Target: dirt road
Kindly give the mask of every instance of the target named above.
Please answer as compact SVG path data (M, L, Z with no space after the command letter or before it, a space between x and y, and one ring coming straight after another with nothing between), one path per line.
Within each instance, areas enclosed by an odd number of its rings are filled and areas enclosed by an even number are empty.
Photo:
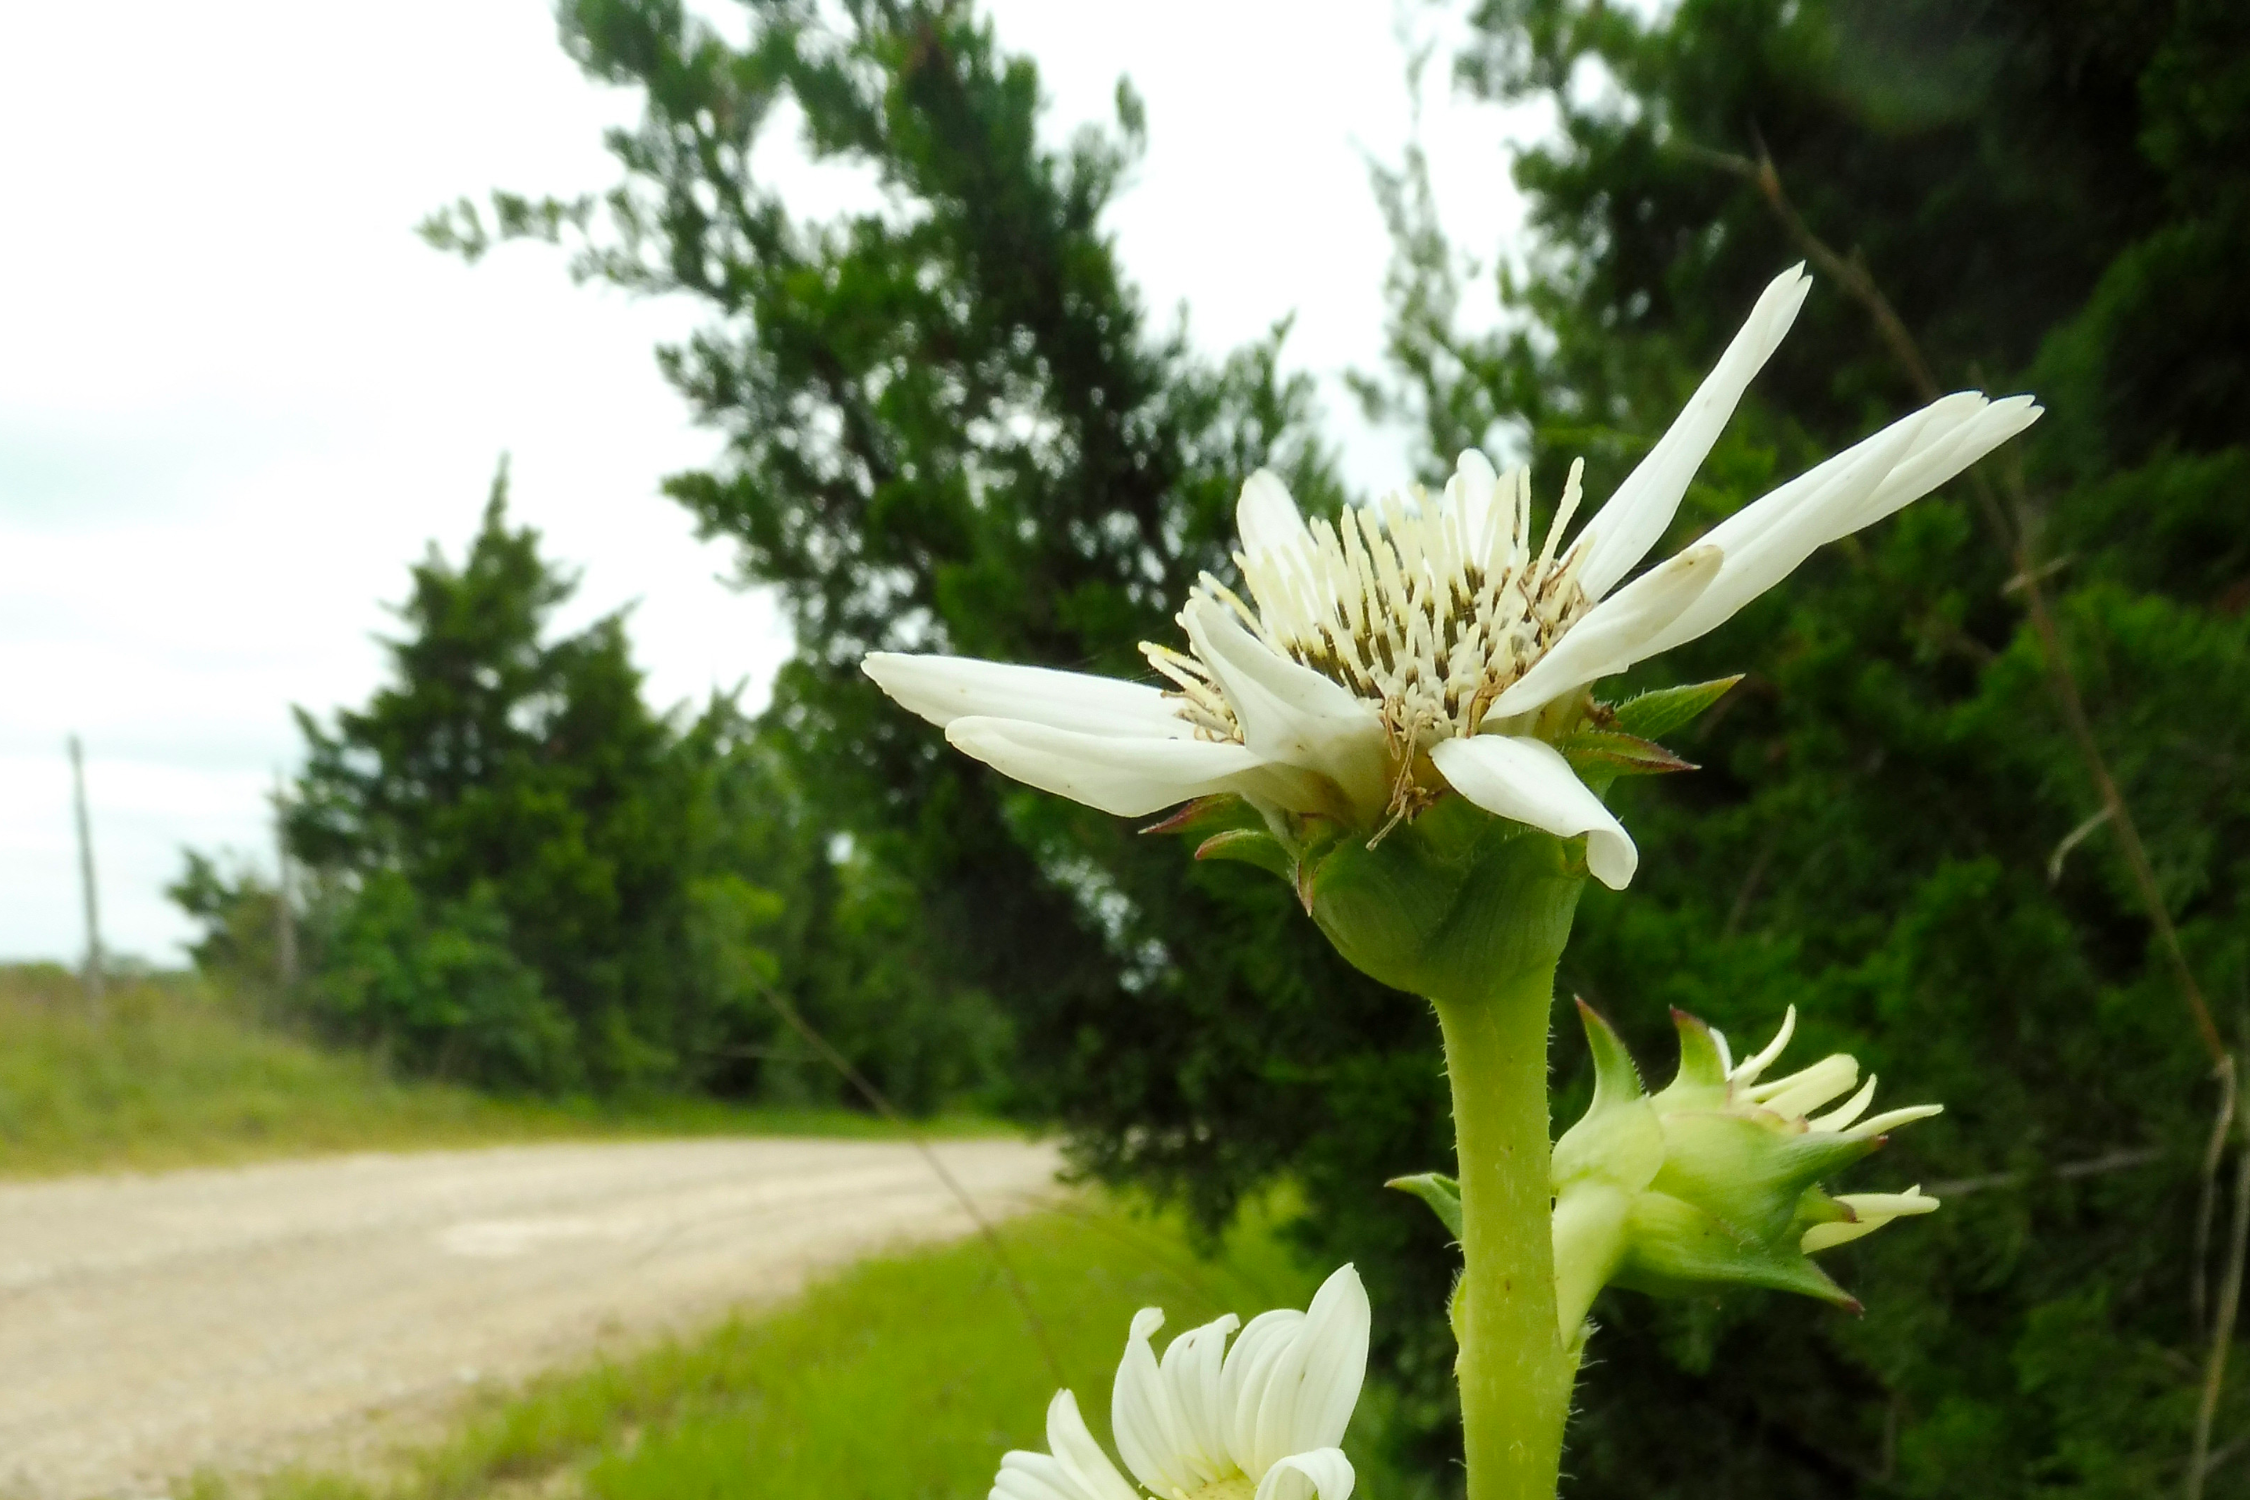
M425 1421L477 1381L513 1379L603 1344L708 1317L730 1304L786 1296L811 1273L897 1241L958 1236L971 1226L927 1166L904 1144L774 1139L522 1146L471 1151L343 1157L216 1170L0 1185L0 1496L52 1500L154 1495L202 1464L234 1468L363 1452L418 1414ZM1050 1184L1057 1160L1048 1149L1000 1140L942 1144L938 1150L980 1205L993 1215L1023 1206Z

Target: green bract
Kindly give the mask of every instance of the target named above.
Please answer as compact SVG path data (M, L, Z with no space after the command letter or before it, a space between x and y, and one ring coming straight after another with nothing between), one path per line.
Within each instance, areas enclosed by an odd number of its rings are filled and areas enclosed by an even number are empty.
M1378 838L1319 818L1282 816L1251 827L1257 815L1237 798L1206 798L1150 831L1209 832L1196 851L1198 858L1250 862L1290 882L1306 910L1346 960L1386 985L1436 1001L1476 1001L1491 993L1497 979L1553 965L1565 944L1586 871L1582 840L1563 840L1487 813L1459 797L1446 797Z
M1554 1162L1558 1312L1566 1331L1576 1328L1602 1285L1614 1284L1662 1295L1694 1294L1730 1284L1796 1292L1856 1309L1858 1304L1808 1257L1898 1217L1934 1210L1937 1202L1918 1193L1828 1196L1817 1183L1882 1145L1884 1130L1938 1112L1939 1106L1917 1106L1861 1120L1874 1092L1872 1077L1843 1105L1817 1117L1805 1114L1851 1091L1859 1082L1857 1062L1841 1053L1771 1084L1759 1081L1793 1030L1794 1011L1772 1044L1740 1065L1732 1061L1722 1035L1690 1015L1673 1013L1681 1041L1681 1068L1670 1087L1646 1096L1626 1048L1604 1020L1580 1003L1598 1077L1595 1097L1584 1117L1556 1143Z

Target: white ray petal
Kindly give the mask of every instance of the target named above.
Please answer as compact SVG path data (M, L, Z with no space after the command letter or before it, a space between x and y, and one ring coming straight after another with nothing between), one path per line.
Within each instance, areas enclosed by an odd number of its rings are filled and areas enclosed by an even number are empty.
M1623 889L1637 867L1637 851L1623 827L1552 746L1530 738L1483 734L1441 741L1430 752L1436 767L1454 789L1480 808L1565 838L1586 834L1589 871L1611 889Z
M1784 1019L1772 1040L1763 1048L1739 1066L1728 1070L1729 1081L1743 1087L1754 1084L1767 1068L1778 1058L1793 1036L1796 1020L1795 1006L1791 1005L1786 1008Z
M1898 464L1870 496L1845 519L1844 527L1826 540L1833 540L1876 523L1947 482L2005 442L2032 426L2045 412L2030 395L2016 395L1991 401L1937 441L1926 430L1920 437L1915 452Z
M1814 1131L1841 1132L1862 1115L1872 1102L1879 1081L1876 1075L1869 1075L1855 1094L1843 1104L1816 1116L1807 1117L1808 1128Z
M1716 546L1700 545L1684 551L1636 579L1600 603L1565 631L1560 640L1493 703L1491 714L1501 719L1532 711L1587 684L1626 669L1647 655L1646 644L1656 639L1717 580L1723 570L1724 554Z
M1233 1471L1227 1453L1221 1403L1223 1362L1227 1337L1239 1326L1239 1319L1231 1313L1179 1335L1165 1350L1160 1369L1185 1428L1183 1456L1202 1472L1207 1483Z
M1253 473L1243 484L1237 507L1237 530L1243 553L1254 558L1307 553L1312 550L1313 541L1290 494L1280 479L1270 471L1262 468Z
M1859 1064L1850 1054L1836 1053L1801 1071L1778 1080L1746 1089L1743 1097L1786 1119L1800 1118L1851 1091L1859 1082Z
M1083 1491L1065 1468L1049 1454L1013 1450L1004 1454L994 1485L988 1493L988 1500L1095 1500Z
M1495 495L1499 480L1497 472L1487 456L1478 449L1466 449L1458 456L1455 475L1448 481L1445 491L1446 501L1460 517L1465 556L1481 566L1491 553L1496 504Z
M1311 1301L1301 1338L1305 1353L1300 1393L1283 1445L1294 1451L1339 1445L1362 1389L1372 1321L1369 1299L1353 1265L1347 1264L1330 1275Z
M1348 1500L1356 1481L1354 1469L1340 1448L1328 1447L1285 1457L1269 1468L1259 1482L1253 1500Z
M1855 1240L1873 1232L1898 1217L1935 1212L1941 1200L1921 1194L1918 1185L1902 1194L1840 1194L1836 1201L1853 1211L1854 1219L1812 1225L1800 1238L1800 1251L1809 1254Z
M942 728L965 716L1011 718L1087 733L1148 738L1193 739L1195 729L1177 715L1173 703L1156 687L1106 677L961 657L877 652L863 657L862 670L904 707Z
M1691 479L1709 453L1746 388L1789 330L1812 284L1801 263L1768 283L1746 322L1668 430L1581 533L1588 545L1579 581L1590 598L1599 599L1643 559L1670 524Z
M1113 1383L1112 1434L1126 1466L1145 1487L1160 1495L1197 1488L1215 1476L1200 1473L1185 1451L1191 1442L1186 1423L1161 1372L1149 1340L1165 1319L1161 1309L1143 1308L1132 1319L1127 1345Z
M1717 627L1800 565L1911 451L1921 429L1936 413L1949 431L1960 419L1959 410L1942 411L1943 401L1900 420L1752 503L1707 534L1703 542L1722 548L1725 556L1719 577L1643 650L1647 656L1669 649Z
M1897 1108L1871 1117L1852 1126L1846 1133L1857 1138L1871 1138L1908 1123L1942 1114L1945 1106L1935 1104Z
M1199 657L1212 669L1236 714L1246 747L1266 761L1301 767L1331 779L1363 811L1381 805L1386 793L1386 750L1380 717L1374 705L1313 670L1274 652L1249 633L1227 609L1199 595L1182 611L1182 622Z
M1050 1455L1013 1451L1003 1455L1002 1466L991 1495L999 1500L1140 1500L1137 1493L1118 1471L1087 1429L1071 1391L1058 1391L1047 1411L1047 1432Z
M1257 1315L1245 1326L1226 1355L1221 1382L1221 1404L1226 1427L1225 1437L1229 1456L1246 1474L1262 1474L1267 1464L1261 1461L1259 1434L1262 1411L1277 1368L1293 1346L1306 1314L1292 1309L1276 1309ZM1267 1460L1279 1455L1262 1455Z
M972 717L954 720L946 729L947 740L961 751L1018 780L1119 816L1141 816L1200 796L1237 789L1269 763L1243 745L1207 741L1117 737L1083 733L1016 719Z

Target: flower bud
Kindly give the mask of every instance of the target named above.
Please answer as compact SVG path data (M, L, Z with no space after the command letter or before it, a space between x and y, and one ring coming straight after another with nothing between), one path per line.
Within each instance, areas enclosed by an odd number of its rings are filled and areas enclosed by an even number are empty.
M1858 1304L1808 1257L1871 1232L1894 1218L1933 1211L1938 1201L1918 1193L1826 1195L1817 1183L1881 1145L1888 1129L1941 1112L1941 1105L1913 1106L1862 1119L1874 1095L1875 1078L1860 1084L1857 1060L1837 1053L1793 1075L1761 1082L1794 1031L1794 1008L1769 1046L1737 1065L1722 1033L1677 1010L1681 1067L1671 1086L1646 1096L1623 1044L1606 1022L1580 1003L1596 1067L1596 1095L1585 1116L1556 1144L1554 1231L1559 1317L1573 1339L1600 1286L1614 1284L1660 1294L1692 1294L1731 1284L1797 1292L1857 1310Z

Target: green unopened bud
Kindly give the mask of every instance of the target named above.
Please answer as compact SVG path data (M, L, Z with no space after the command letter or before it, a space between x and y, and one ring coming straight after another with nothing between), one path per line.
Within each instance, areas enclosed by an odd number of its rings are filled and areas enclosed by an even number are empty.
M1566 1337L1575 1339L1595 1293L1608 1283L1661 1294L1692 1294L1731 1284L1798 1292L1856 1309L1858 1304L1808 1257L1813 1253L1855 1239L1898 1217L1935 1210L1938 1202L1918 1192L1828 1196L1817 1183L1877 1148L1890 1128L1939 1113L1941 1105L1914 1106L1864 1118L1876 1081L1860 1082L1857 1061L1841 1053L1773 1082L1760 1081L1794 1032L1793 1007L1775 1039L1756 1056L1734 1064L1723 1035L1690 1015L1673 1013L1681 1038L1681 1069L1670 1087L1646 1097L1620 1040L1601 1018L1580 1004L1596 1067L1595 1101L1556 1146L1554 1231L1559 1316ZM1848 1093L1845 1103L1814 1115Z

